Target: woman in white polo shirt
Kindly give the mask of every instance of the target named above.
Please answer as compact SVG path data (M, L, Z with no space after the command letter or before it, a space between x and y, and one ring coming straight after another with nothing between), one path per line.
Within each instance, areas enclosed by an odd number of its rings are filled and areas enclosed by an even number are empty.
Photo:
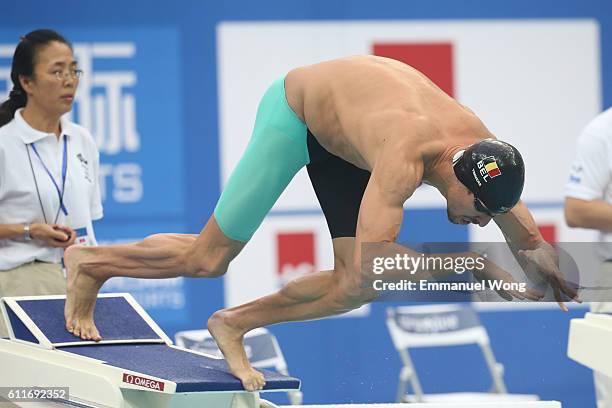
M61 266L64 249L74 243L95 244L92 221L103 217L98 180L99 166L99 153L91 135L86 129L67 120L63 115L71 111L81 72L77 66L70 42L52 30L36 30L21 38L13 56L11 72L13 87L8 99L0 107L0 296L65 294L65 280ZM6 330L0 318L0 337L6 337Z

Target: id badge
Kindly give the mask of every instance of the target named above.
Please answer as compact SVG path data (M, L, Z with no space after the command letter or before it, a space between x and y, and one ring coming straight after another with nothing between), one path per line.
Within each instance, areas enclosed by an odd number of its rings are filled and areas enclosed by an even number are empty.
M83 228L75 230L77 236L74 245L86 246L90 246L92 245L91 241L88 236L86 228Z

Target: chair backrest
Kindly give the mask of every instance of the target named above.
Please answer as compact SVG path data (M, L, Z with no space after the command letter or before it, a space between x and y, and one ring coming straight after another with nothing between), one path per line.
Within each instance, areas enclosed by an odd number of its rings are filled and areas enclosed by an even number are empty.
M427 347L461 345L477 343L482 346L488 345L489 339L486 331L482 325L475 311L469 305L450 304L440 305L407 306L387 309L387 325L393 342L397 350L418 347Z
M417 374L409 352L409 348L464 345L469 344L477 344L482 352L493 381L492 391L499 393L508 393L503 378L503 366L496 361L489 343L489 338L476 313L469 305L459 304L408 306L387 309L387 325L394 345L398 352L403 363L397 395L397 402L407 401L407 386L411 385L417 402L423 402L424 394Z
M270 331L264 328L257 328L247 333L244 337L244 344L247 355L252 365L257 368L272 368L282 373L287 372L287 367L286 362L276 338ZM208 330L179 331L175 336L175 341L178 346L212 355L221 358L223 357L215 341Z

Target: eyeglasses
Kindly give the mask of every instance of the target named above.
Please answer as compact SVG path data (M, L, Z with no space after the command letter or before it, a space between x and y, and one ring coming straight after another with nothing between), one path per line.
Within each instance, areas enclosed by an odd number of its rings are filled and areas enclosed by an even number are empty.
M57 70L53 72L53 74L58 81L64 81L68 79L78 80L83 74L83 71L79 69L71 69L69 70Z
M483 213L493 218L496 214L489 210L479 198L475 197L474 198L474 203L475 209L479 212Z

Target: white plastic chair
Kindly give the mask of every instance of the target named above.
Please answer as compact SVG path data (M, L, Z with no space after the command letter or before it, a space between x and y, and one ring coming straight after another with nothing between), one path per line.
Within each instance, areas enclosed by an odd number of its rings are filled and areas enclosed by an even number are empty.
M539 396L527 394L508 394L503 378L504 366L496 361L489 343L489 338L476 313L470 306L453 304L442 305L408 306L387 309L387 326L394 345L400 355L403 365L399 377L399 384L397 394L397 402L458 402L471 401L475 402L530 401L539 401ZM424 394L417 374L409 353L409 348L437 347L463 345L476 344L480 347L493 381L491 392L480 393L476 392L436 394ZM412 388L413 395L408 394L408 385Z
M248 332L244 337L244 345L248 358L254 368L272 369L283 375L289 375L288 368L283 354L276 338L270 331L264 328L258 328ZM177 332L175 336L175 342L177 346L205 353L214 356L222 358L223 356L214 339L211 335L208 330L192 330ZM303 400L303 395L300 390L286 392L288 396L291 405L301 405Z

